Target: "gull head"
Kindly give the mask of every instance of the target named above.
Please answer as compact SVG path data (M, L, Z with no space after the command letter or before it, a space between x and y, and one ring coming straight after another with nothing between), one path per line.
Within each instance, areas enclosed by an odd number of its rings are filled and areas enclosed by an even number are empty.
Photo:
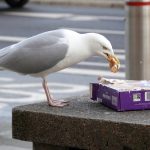
M101 56L105 57L109 63L110 68L112 72L117 72L119 70L120 66L120 62L116 55L114 53L112 46L110 42L107 38L102 35L95 33L88 33L87 35L88 39L88 43L90 43L90 49L94 55Z

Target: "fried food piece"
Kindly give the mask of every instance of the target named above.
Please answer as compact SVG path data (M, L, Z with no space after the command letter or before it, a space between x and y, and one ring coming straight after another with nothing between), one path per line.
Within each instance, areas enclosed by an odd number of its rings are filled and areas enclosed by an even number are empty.
M114 73L118 72L118 71L120 67L120 62L118 58L114 55L113 56L109 56L108 60L109 62L110 70Z

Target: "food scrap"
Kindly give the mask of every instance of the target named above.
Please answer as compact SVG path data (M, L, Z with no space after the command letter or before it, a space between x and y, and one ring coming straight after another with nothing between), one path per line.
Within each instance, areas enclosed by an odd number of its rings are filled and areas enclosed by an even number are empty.
M113 56L109 56L108 59L110 68L113 73L119 72L118 71L120 67L120 62L118 58L114 55Z

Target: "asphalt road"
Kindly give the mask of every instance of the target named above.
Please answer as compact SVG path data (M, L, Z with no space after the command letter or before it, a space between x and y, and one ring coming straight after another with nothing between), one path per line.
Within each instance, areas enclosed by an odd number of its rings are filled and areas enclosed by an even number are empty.
M57 98L63 98L75 95L83 94L88 93L89 82L97 82L97 76L99 75L110 78L117 78L121 79L125 78L125 62L124 39L124 26L125 22L123 9L111 8L80 7L66 6L54 6L31 4L29 3L25 8L21 9L11 9L7 7L4 3L0 3L0 48L11 45L24 39L42 32L59 28L68 28L77 31L81 33L90 32L95 32L100 33L107 37L111 42L115 52L121 60L121 68L119 73L115 74L111 73L109 70L107 62L104 58L97 57L93 57L69 68L57 73L49 75L48 79L50 88L53 94ZM16 73L11 72L7 71L2 71L0 74L0 131L0 150L9 150L12 145L14 150L24 150L31 149L31 144L15 141L10 139L11 134L11 111L13 106L42 101L45 101L46 99L41 83L41 79L28 76L23 76Z

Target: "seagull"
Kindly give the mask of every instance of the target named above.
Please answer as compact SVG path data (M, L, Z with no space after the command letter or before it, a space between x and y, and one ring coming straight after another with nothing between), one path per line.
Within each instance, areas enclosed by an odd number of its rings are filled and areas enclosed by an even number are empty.
M58 29L56 30L48 31L26 39L20 42L1 49L0 52L0 70L8 70L16 72L25 75L30 75L34 77L38 77L42 78L42 82L43 88L45 92L48 103L51 106L61 107L65 106L69 104L69 102L64 100L57 100L53 98L48 87L46 77L50 74L59 71L68 67L72 65L80 62L92 56L103 56L109 61L110 56L117 59L113 51L110 41L102 35L95 33L89 33L81 34L77 32L71 30L65 29ZM119 64L117 64L117 69L119 68Z

